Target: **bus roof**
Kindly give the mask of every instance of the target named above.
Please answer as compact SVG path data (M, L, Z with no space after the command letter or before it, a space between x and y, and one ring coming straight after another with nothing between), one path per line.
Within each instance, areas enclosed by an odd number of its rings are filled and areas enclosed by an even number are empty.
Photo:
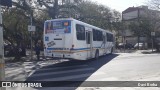
M91 27L102 31L107 31L105 32L113 34L111 31L103 29L100 28L86 23L72 18L60 18L56 19L47 20L44 22L52 21L65 20L70 20L75 21L84 25L87 25Z

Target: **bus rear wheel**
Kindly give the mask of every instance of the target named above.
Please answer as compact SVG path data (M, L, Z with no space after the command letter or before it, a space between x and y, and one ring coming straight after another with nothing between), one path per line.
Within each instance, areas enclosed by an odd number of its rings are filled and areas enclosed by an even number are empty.
M110 54L113 54L113 48L111 48L111 50Z
M99 52L100 51L96 50L95 57L96 61L99 57Z

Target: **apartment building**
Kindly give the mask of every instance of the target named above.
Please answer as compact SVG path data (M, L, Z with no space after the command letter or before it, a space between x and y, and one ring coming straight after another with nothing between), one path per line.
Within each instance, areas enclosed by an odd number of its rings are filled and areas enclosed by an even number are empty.
M150 31L152 32L156 32L156 36L155 34L156 37L160 36L160 11L149 9L148 6L141 6L137 7L130 7L123 11L122 14L122 21L126 26L126 27L122 35L125 37L125 41L127 41L127 43L130 43L134 45L134 44L138 42L138 37L136 36L135 35L133 31L131 29L130 31L129 24L130 24L134 22L134 23L138 24L143 21L146 22L144 21L149 21L151 29ZM151 38L145 37L147 36L140 35L139 41L143 43L149 43L151 42ZM141 32L140 29L139 31Z

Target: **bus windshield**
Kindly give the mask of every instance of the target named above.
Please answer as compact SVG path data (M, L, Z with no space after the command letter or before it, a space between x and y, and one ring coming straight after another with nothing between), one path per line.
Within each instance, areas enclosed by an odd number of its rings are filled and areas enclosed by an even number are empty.
M53 33L57 34L70 33L71 33L71 21L66 21L68 20L64 21L49 21L45 22L45 34L52 34L50 33L54 34Z

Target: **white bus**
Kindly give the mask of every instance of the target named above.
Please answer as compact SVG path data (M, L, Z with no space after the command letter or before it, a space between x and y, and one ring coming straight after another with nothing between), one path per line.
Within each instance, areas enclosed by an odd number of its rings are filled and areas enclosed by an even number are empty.
M74 19L72 18L65 18L61 19L57 19L49 20L45 21L44 26L44 55L47 57L51 57L64 58L78 60L85 60L93 58L97 59L100 56L108 54L113 52L114 43L113 36L114 38L113 33L109 32L111 31L104 30L100 28L88 24Z

